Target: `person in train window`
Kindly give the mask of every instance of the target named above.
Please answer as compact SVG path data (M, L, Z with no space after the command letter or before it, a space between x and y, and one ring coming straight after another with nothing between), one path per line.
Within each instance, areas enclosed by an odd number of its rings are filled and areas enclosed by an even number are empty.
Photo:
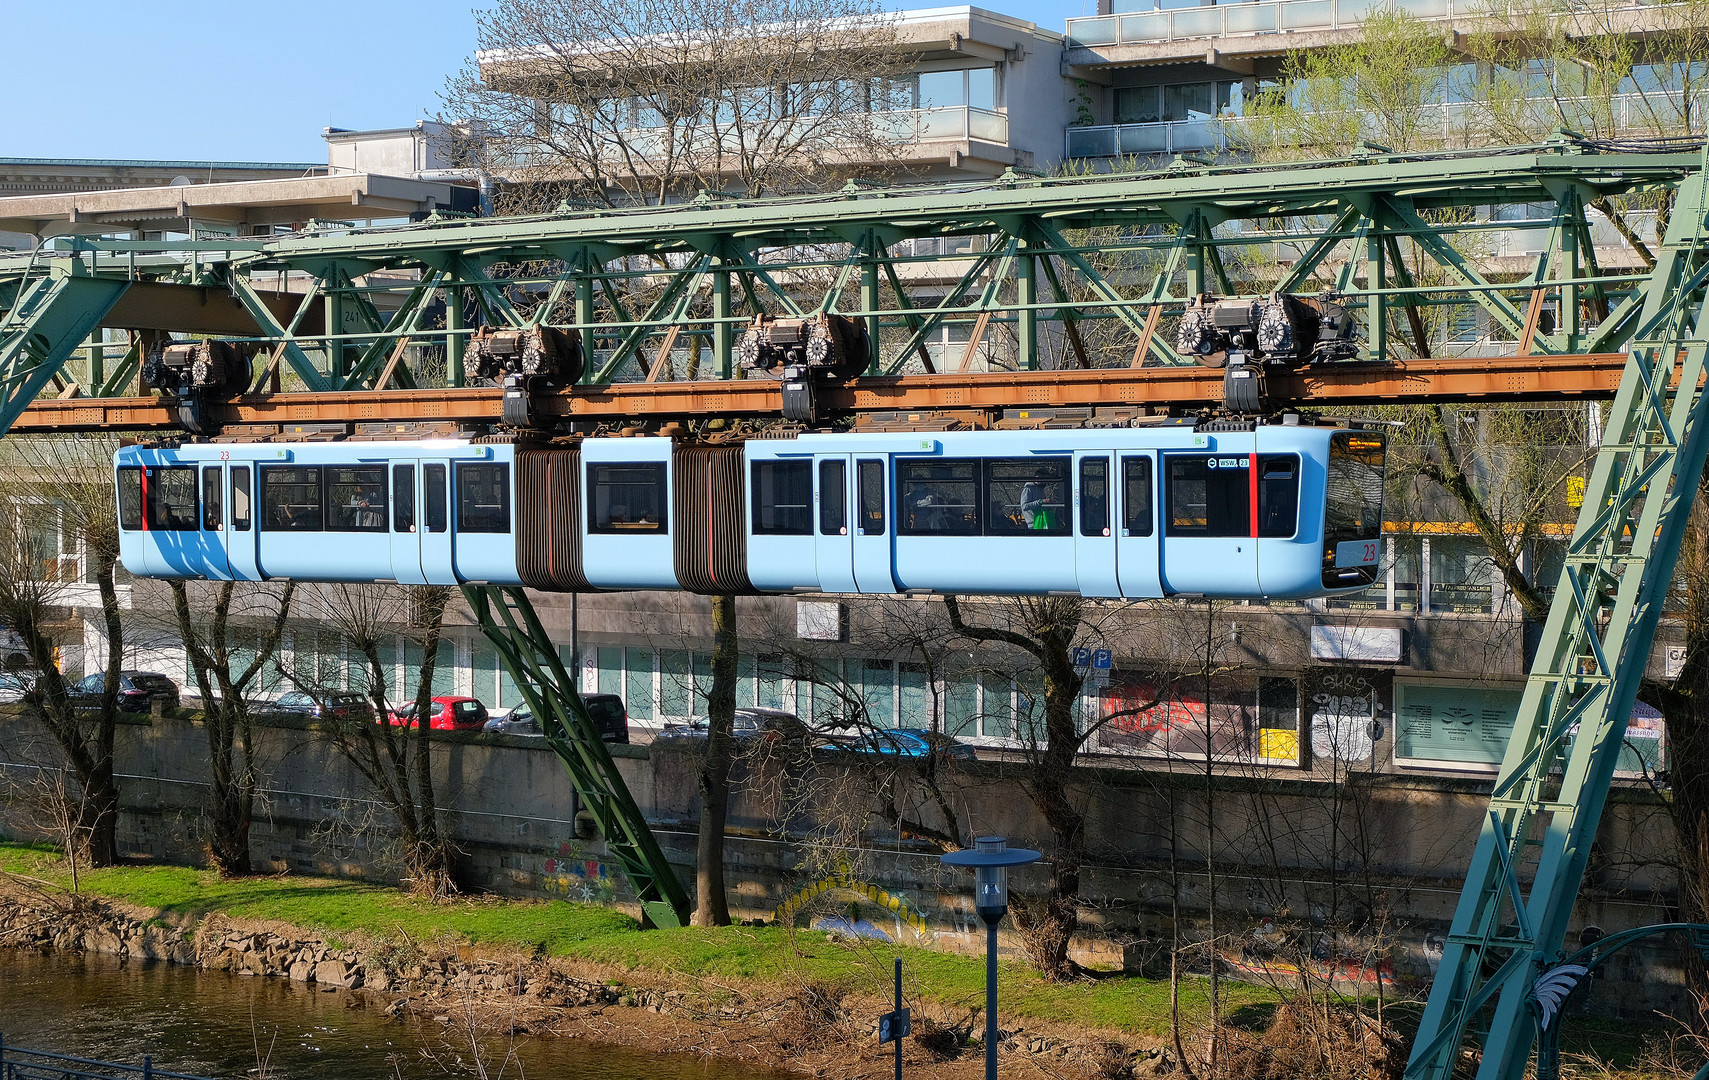
M1022 486L1019 506L1021 515L1026 526L1032 529L1047 529L1051 527L1048 512L1044 505L1044 494L1043 485L1036 481L1029 481Z
M374 507L379 500L376 492L371 489L362 489L355 498L354 525L363 528L379 528L383 523L380 512Z
M947 528L948 522L943 494L937 489L929 485L918 485L909 491L905 510L909 516L908 528L913 531L942 531Z

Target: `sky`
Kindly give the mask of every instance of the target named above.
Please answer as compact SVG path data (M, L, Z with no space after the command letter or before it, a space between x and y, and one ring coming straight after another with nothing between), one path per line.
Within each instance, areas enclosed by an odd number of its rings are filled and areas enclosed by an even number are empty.
M434 112L447 78L459 70L474 50L474 18L470 0L40 0L11 4L5 18L14 91L0 111L0 157L248 161L324 163L326 126L355 129L408 126ZM978 5L1061 31L1065 18L1095 12L1095 0L987 0ZM945 6L944 0L889 1L886 8Z

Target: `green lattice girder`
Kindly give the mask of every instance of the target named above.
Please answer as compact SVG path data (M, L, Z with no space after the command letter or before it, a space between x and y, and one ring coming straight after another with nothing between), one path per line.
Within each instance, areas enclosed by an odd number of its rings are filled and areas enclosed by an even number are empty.
M609 850L629 878L649 922L658 927L687 926L690 910L688 897L621 776L595 724L583 705L573 674L566 670L523 589L465 586L462 590L483 632L493 644L504 667L538 721L550 747L559 755L584 807L592 814Z
M1479 1071L1480 1080L1521 1080L1534 1031L1526 1004L1532 982L1561 947L1663 605L1709 448L1709 397L1698 387L1709 359L1709 167L1681 184L1656 267L1642 289L1643 305L1576 528L1458 907L1406 1074L1416 1080L1448 1080L1482 1009L1493 1005Z
M0 316L0 434L9 428L22 411L46 388L129 287L124 278L90 276L79 273L80 263L55 261L39 272L19 275L10 284L8 305Z
M679 347L710 342L719 376L731 374L733 336L752 315L832 311L866 319L883 351L874 373L928 364L927 340L943 323L989 323L1012 337L1016 367L1043 366L1040 326L1053 319L1079 348L1071 327L1105 322L1118 363L1145 341L1141 362L1180 362L1157 318L1204 289L1308 291L1339 284L1365 322L1367 349L1376 356L1415 337L1387 326L1400 311L1413 327L1432 304L1478 304L1496 326L1519 335L1546 294L1562 325L1529 338L1536 353L1619 348L1635 324L1637 275L1601 272L1589 242L1584 206L1596 200L1669 190L1692 169L1691 155L1610 153L1564 142L1517 152L1489 151L1408 158L1376 156L1304 165L1170 168L1156 173L1047 180L1012 176L984 182L755 201L710 198L687 205L308 233L240 244L75 241L82 252L103 251L101 270L232 288L263 326L261 337L313 389L359 389L386 372L408 379L389 359L397 341L445 344L450 384L462 382L461 349L475 329L464 308L491 323L579 328L591 353L585 380L634 377L659 363L631 364L665 340ZM1467 254L1477 237L1512 225L1479 217L1484 207L1551 204L1548 249L1527 266L1496 277ZM300 336L261 309L248 277L282 273L311 282L336 338ZM1272 265L1277 244L1301 254L1287 273L1248 277L1242 263ZM1577 313L1587 299L1614 311L1600 326L1587 330ZM439 296L448 300L444 326L410 322ZM960 240L972 245L925 254L917 242Z

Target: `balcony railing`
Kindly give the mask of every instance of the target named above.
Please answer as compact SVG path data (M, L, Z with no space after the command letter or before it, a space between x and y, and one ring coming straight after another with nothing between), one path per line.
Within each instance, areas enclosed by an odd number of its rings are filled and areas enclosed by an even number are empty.
M1226 116L1219 119L1209 119L1067 128L1066 153L1069 158L1084 157L1167 154L1226 149L1238 141L1241 128L1269 122L1259 117ZM1677 93L1622 94L1595 102L1567 97L1535 99L1539 120L1552 120L1564 114L1568 126L1583 130L1600 129L1609 124L1622 133L1660 133L1685 127L1687 112L1697 116L1709 102L1709 92L1699 92L1687 103ZM1462 102L1422 106L1419 117L1421 134L1431 134L1449 144L1468 143L1478 135L1476 107ZM1336 3L1342 0L1285 0L1285 2ZM1575 121L1575 111L1588 120Z
M1005 113L969 106L950 106L897 111L874 117L881 129L899 142L956 139L974 139L1004 145L1009 143L1009 120Z
M1302 31L1334 30L1358 26L1374 7L1402 11L1417 18L1433 20L1467 17L1487 8L1486 0L1275 0L1271 2L1221 4L1210 7L1195 7L1066 20L1070 48L1155 43L1213 37L1249 36Z
M1084 157L1172 154L1226 148L1229 139L1223 122L1212 120L1189 120L1185 121L1068 128L1066 132L1066 153L1069 158Z

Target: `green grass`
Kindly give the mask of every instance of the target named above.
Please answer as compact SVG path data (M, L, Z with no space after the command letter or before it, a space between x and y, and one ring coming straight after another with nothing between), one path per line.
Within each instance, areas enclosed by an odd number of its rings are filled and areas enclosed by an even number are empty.
M160 911L175 922L216 913L239 919L283 921L343 941L354 935L518 948L528 954L572 958L644 976L654 974L684 977L715 992L733 982L748 981L788 988L808 979L837 983L874 996L888 997L893 957L902 956L908 992L959 1012L984 1004L983 958L872 943L853 945L831 942L821 933L776 927L732 927L640 932L634 919L605 907L569 902L474 898L439 904L415 899L386 886L298 876L221 880L214 872L174 866L128 866L85 872L80 882L84 892ZM1065 984L1046 983L1022 964L1003 963L998 981L1004 1017L1064 1022L1156 1037L1168 1030L1169 992L1167 981L1111 975ZM68 884L69 874L55 850L38 846L0 842L0 870ZM1247 984L1224 982L1224 1010L1260 1008L1276 999L1268 991ZM1183 987L1183 1011L1200 1016L1208 1004L1203 981L1190 979Z

